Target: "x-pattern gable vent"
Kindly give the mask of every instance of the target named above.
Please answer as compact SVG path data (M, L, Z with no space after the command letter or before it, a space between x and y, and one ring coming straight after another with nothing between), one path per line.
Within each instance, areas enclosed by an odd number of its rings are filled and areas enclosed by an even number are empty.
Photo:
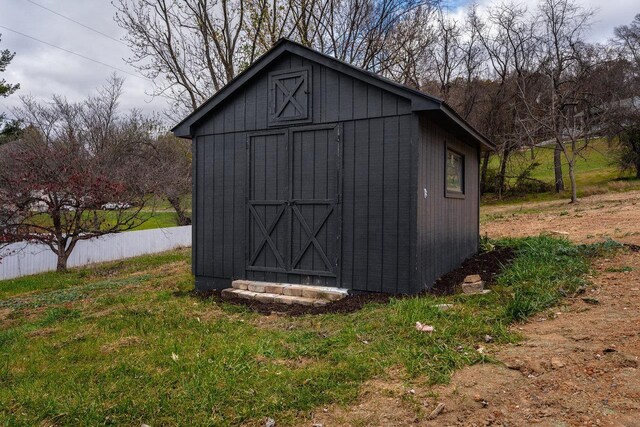
M286 124L292 122L306 122L310 121L310 116L311 96L309 88L311 87L310 80L311 76L308 68L273 72L269 74L270 94L270 125Z

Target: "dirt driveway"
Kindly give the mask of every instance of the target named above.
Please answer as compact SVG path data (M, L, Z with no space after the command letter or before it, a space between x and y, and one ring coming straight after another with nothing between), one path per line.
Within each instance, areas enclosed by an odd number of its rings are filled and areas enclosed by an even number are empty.
M449 426L640 426L640 252L620 253L613 258L596 260L592 287L584 294L533 318L527 323L513 327L525 338L519 345L493 346L487 343L486 352L500 363L471 366L456 372L449 385L433 387L404 383L392 372L386 377L367 382L357 403L348 407L333 406L313 415L313 422L327 426L398 426L402 425ZM582 242L593 242L609 237L628 243L640 244L640 191L589 197L573 207L563 202L553 202L485 209L482 213L492 219L483 223L482 228L490 237L534 235L544 231L568 231L570 239ZM427 419L438 403L444 403L445 409L433 420Z
M481 233L493 237L538 235L542 232L553 231L567 233L571 240L587 243L611 238L621 242L640 244L640 190L621 193L612 193L587 197L574 204L569 204L565 201L539 202L519 204L482 207Z
M526 339L518 345L488 349L503 365L478 365L467 368L455 374L450 385L438 388L437 393L448 408L433 425L478 425L524 426L534 424L546 426L640 426L640 374L638 370L640 350L640 253L621 254L610 260L601 260L597 262L593 288L586 294L535 318L526 324L517 327Z

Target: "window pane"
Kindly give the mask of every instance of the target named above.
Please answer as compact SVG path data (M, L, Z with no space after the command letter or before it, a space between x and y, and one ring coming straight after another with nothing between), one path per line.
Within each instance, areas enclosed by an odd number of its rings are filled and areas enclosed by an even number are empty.
M447 150L447 158L446 179L447 191L454 192L463 193L463 157L457 153Z

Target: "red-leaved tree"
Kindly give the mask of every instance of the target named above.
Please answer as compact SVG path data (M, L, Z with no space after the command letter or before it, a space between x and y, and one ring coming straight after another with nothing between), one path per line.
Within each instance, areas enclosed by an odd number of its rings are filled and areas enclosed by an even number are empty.
M28 98L23 98L22 106L13 113L23 126L18 139L0 147L0 241L5 243L25 241L47 244L57 256L57 271L66 271L68 258L79 241L136 228L149 217L148 195L152 184L146 167L138 154L150 139L156 124L135 112L124 115L118 115L118 99L121 93L122 80L114 76L97 94L80 103L72 103L61 97L55 97L48 103L40 103Z

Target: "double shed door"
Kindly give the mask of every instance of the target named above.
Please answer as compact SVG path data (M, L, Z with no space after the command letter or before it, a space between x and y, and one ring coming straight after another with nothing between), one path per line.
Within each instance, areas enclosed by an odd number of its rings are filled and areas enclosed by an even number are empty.
M247 230L249 243L247 247L247 277L262 280L285 280L339 286L341 210L340 206L341 172L340 138L339 125L299 127L253 134L248 137L248 169Z

